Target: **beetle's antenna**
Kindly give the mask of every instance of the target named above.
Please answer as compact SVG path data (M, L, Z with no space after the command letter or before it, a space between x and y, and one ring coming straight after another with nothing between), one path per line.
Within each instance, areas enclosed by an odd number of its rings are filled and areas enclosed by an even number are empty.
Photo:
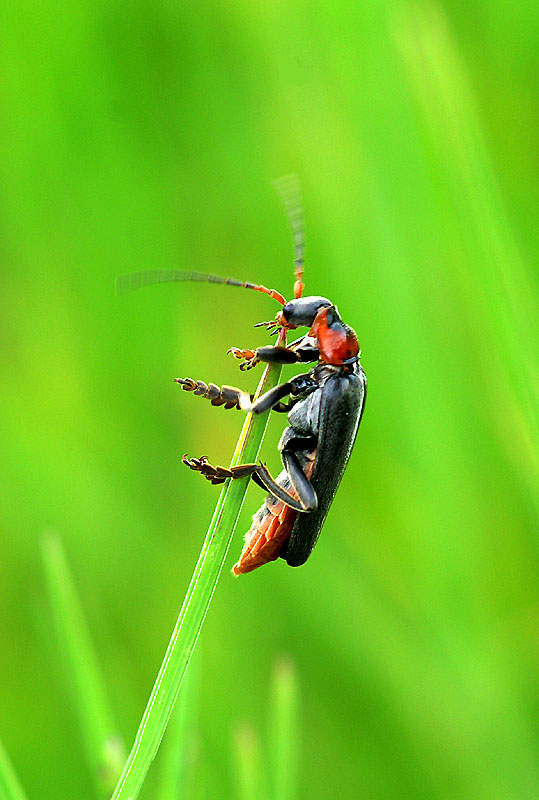
M281 305L285 305L286 299L277 291L263 286L248 282L243 282L229 277L225 278L214 274L208 273L191 272L172 269L164 270L149 270L119 275L116 279L116 291L120 294L146 286L162 283L187 281L215 283L255 290L266 294L278 301Z
M287 214L292 232L295 258L295 275L294 294L295 298L301 297L304 286L303 282L305 241L303 211L300 182L296 174L289 174L278 179L273 182L280 196Z

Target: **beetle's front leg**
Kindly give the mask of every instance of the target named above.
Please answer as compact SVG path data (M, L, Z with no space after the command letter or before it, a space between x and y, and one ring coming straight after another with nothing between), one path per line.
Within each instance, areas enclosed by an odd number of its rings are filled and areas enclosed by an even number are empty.
M300 362L310 362L319 360L319 349L313 346L307 345L307 346L294 348L290 347L274 346L259 347L254 350L243 350L239 348L230 348L227 352L233 354L236 359L243 359L239 369L246 370L252 369L259 362L269 363L288 364Z
M232 347L227 352L227 354L233 354L234 357L242 361L239 368L243 371L252 369L260 360L257 355L257 350L241 349L236 347Z

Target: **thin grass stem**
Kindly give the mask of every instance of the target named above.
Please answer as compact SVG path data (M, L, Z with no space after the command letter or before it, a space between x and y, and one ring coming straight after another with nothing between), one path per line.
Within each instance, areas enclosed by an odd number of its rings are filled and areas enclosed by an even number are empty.
M111 800L133 800L137 797L151 763L157 752L208 609L229 548L249 483L249 478L226 481L219 498L174 630L136 735L133 746ZM256 461L266 427L268 413L255 416L249 414L242 429L232 462L232 467L242 461L249 462ZM280 365L268 365L257 390L257 396L278 384L281 371Z

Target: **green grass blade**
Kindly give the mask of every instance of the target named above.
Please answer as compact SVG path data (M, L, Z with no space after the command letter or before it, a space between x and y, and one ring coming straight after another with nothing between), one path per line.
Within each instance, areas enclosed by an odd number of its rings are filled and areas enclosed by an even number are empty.
M107 699L103 680L80 603L59 536L54 534L48 534L43 538L42 547L45 572L52 609L62 651L74 688L74 695L87 762L94 778L96 795L100 797L109 795L119 775L123 759L123 745L119 737Z
M158 796L158 800L184 800L192 796L194 784L194 772L196 756L195 747L195 730L198 713L199 667L199 651L193 656L186 671L180 695L173 711L169 725L168 732L162 752L160 770L160 784Z
M27 800L27 796L22 788L9 758L1 740L0 741L0 800Z
M171 713L187 667L195 646L225 560L249 483L249 478L226 482L219 498L197 563L175 627L132 747L120 779L113 795L113 800L133 800L137 797L151 763L157 752ZM232 462L233 466L241 461L251 462L256 461L267 423L268 413L255 416L249 414L244 424ZM258 389L258 394L277 385L281 371L280 365L271 365L266 368Z
M282 658L276 662L273 673L270 697L269 744L268 750L270 762L269 773L272 777L272 797L281 800L293 800L297 797L298 775L298 753L301 752L298 717L299 693L295 665L288 659Z

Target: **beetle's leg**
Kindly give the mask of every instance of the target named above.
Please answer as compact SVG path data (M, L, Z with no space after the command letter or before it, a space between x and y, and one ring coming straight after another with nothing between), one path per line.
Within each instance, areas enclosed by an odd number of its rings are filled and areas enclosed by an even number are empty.
M309 479L305 474L296 453L292 449L285 448L282 452L282 460L293 487L303 507L303 511L315 511L318 505L318 501L316 493Z
M253 395L250 395L237 388L225 385L220 389L216 384L200 381L196 381L190 378L182 379L178 378L173 380L182 386L182 390L192 392L196 396L200 396L204 398L209 399L214 406L224 406L225 409L236 408L243 408L243 403L247 409L253 400ZM272 406L272 410L283 413L289 413L295 401L288 403L278 402ZM286 396L287 392L281 396Z
M252 396L235 387L225 385L221 388L211 382L207 384L202 381L196 381L190 378L182 379L176 377L175 382L181 385L184 391L193 392L196 396L200 396L210 400L213 406L223 406L227 409L240 407L240 401L248 404L252 400Z
M218 484L223 483L226 479L231 478L235 479L250 476L258 468L258 464L251 464L239 465L228 469L221 466L214 467L208 462L207 457L203 456L200 458L189 458L186 453L182 459L183 463L191 469L199 472L208 480L213 484Z
M307 361L314 361L319 359L319 352L317 348L313 347L297 348L277 346L268 346L255 349L255 354L257 359L266 363L273 363L288 364Z
M284 326L276 319L273 320L255 323L253 327L263 327L267 329L271 336L275 336L281 331Z
M298 511L309 511L313 509L307 507L303 502L290 495L271 475L267 468L261 464L249 464L239 465L228 469L221 466L212 467L205 456L198 459L184 455L182 461L192 470L201 472L212 484L222 484L227 478L236 479L251 476L256 483L275 497L281 500L287 505Z
M240 404L240 408L246 411L251 411L258 414L267 411L280 404L282 399L290 394L292 389L292 382L287 382L277 386L260 396L253 405L245 398Z
M308 489L304 484L299 477L297 481L300 491L297 491L291 475L290 476L291 481L297 493L297 499L284 489L272 476L264 465L258 465L252 476L256 483L267 490L271 495L281 500L288 506L298 511L307 512L314 510L317 505L317 499L312 486L304 474L303 477L304 481L308 484ZM302 472L298 461L298 469ZM283 462L284 460L284 450L283 452Z
M292 508L304 512L311 512L317 509L318 503L317 495L309 479L305 473L293 447L289 445L283 449L281 454L284 466L298 499L284 489L271 475L265 466L261 465L253 472L252 477L257 484L268 491L271 495L279 499ZM297 446L303 450L306 445L305 440L297 440ZM313 448L312 457L313 460L316 446L313 440Z
M288 382L279 385L275 387L259 397L253 404L247 401L247 396L240 397L239 407L246 411L251 411L257 414L262 413L278 405L282 399L288 395L295 397L299 395L306 395L317 389L319 385L317 381L308 373L297 376Z
M250 349L244 350L236 347L230 348L227 352L233 354L236 359L244 359L240 365L240 369L245 370L251 369L260 362L270 363L289 364L300 362L310 362L319 360L319 350L313 346L300 347L293 349L289 347L273 346L259 347L254 350Z
M273 406L272 410L279 413L289 413L295 403L291 402L287 403L279 402Z
M241 370L251 370L259 361L256 350L248 349L242 349L235 347L231 347L227 352L227 354L233 354L235 358L242 360L240 367Z

